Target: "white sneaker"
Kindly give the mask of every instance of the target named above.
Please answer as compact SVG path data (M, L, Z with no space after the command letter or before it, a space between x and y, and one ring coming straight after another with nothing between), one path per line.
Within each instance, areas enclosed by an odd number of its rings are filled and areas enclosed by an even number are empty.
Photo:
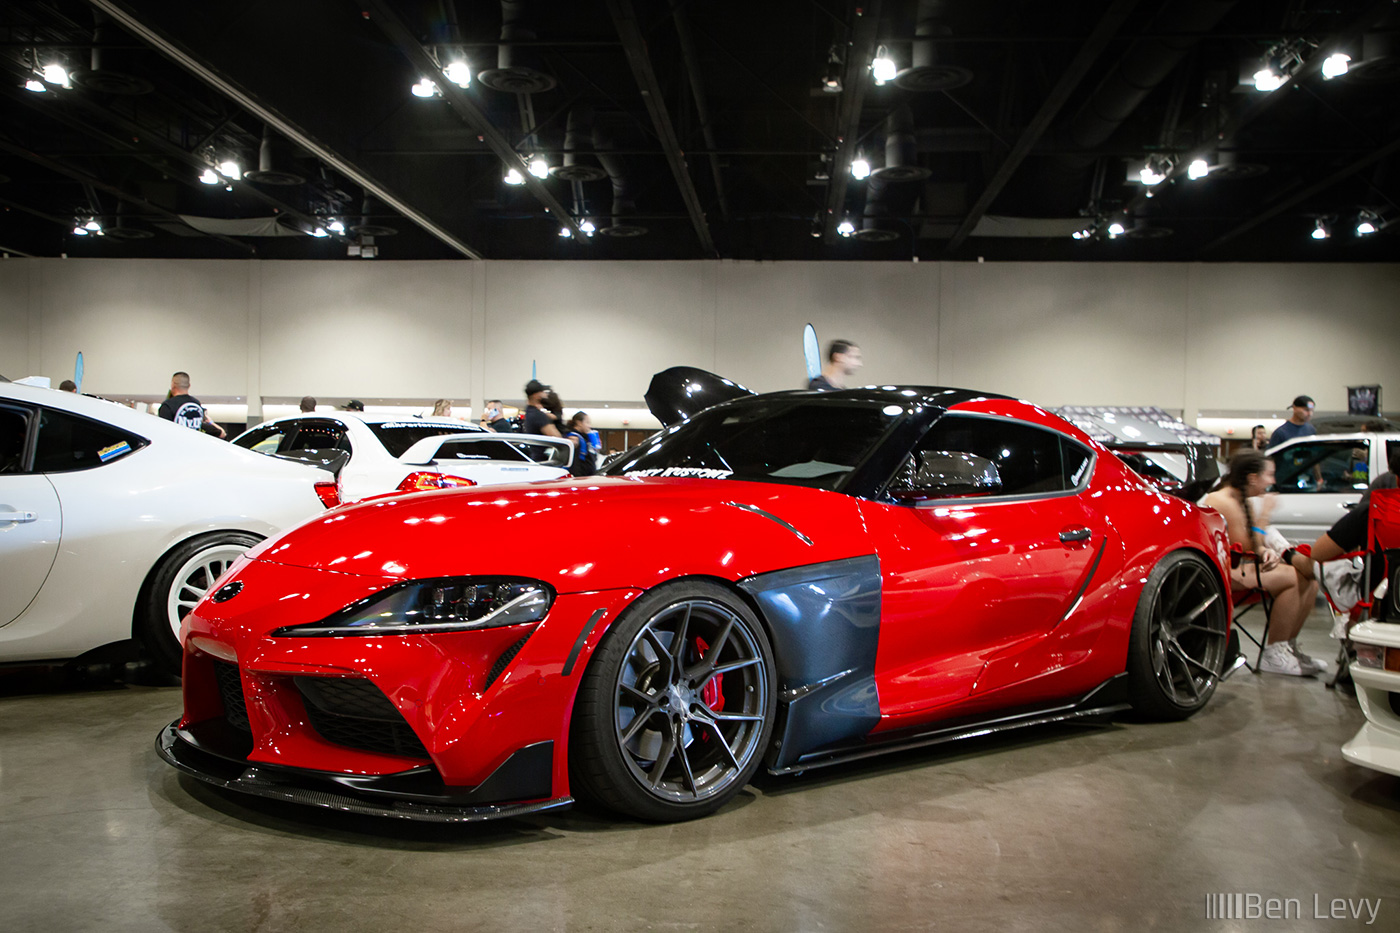
M1327 661L1315 658L1302 652L1297 643L1298 639L1294 638L1287 643L1291 652L1299 661L1302 668L1308 673L1318 673L1327 671L1329 666ZM1309 672L1306 670L1310 667L1313 669Z
M1312 676L1316 671L1305 669L1296 656L1292 653L1287 642L1276 642L1266 645L1259 663L1259 671L1277 674L1296 676Z

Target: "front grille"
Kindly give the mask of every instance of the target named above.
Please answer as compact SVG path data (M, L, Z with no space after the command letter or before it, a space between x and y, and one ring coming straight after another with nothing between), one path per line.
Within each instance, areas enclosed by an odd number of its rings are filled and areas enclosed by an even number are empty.
M311 725L320 736L329 742L378 753L420 758L429 758L419 739L387 697L371 681L353 678L294 677L294 682L301 694Z
M237 665L221 661L213 661L214 674L224 708L224 718L230 726L243 732L251 732L243 690L240 670Z

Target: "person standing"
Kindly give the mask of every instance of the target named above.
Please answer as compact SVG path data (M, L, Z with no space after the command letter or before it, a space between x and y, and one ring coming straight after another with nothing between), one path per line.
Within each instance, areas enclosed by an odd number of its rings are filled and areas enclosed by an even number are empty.
M484 416L479 422L482 427L498 433L518 433L518 426L510 419L504 415L503 402L497 398L487 402L484 409Z
M1262 424L1255 424L1251 430L1251 437L1250 446L1252 449L1262 451L1266 449L1268 445L1268 437L1266 427Z
M808 389L819 390L829 390L846 388L849 380L864 364L859 346L849 340L837 339L829 344L827 352L827 362L820 374L809 381Z
M596 449L591 445L590 437L592 430L591 420L587 412L579 411L570 419L565 436L575 447L573 461L569 469L571 475L577 477L593 476L596 472Z
M73 380L67 379L63 379L58 387L60 391L64 391L76 394L77 390L76 384Z
M1274 430L1268 441L1267 447L1271 448L1296 437L1317 435L1316 428L1309 423L1315 407L1314 400L1308 395L1299 395L1293 400L1290 418Z
M226 431L209 417L202 403L189 393L191 382L189 374L185 372L175 372L172 377L169 397L160 405L159 416L176 424L196 430L203 430L206 424L222 438L226 438Z
M545 407L545 400L551 391L551 387L532 378L526 385L524 389L527 402L524 418L524 433L556 437L563 437L557 424L558 419Z

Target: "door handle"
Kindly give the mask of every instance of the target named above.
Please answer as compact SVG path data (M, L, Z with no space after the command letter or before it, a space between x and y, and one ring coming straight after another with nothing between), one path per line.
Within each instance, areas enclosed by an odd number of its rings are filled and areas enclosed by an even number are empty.
M12 512L0 512L0 522L30 523L37 520L37 513L32 511L14 511Z
M1068 543L1088 540L1091 536L1091 531L1086 527L1077 527L1069 528L1060 532L1059 537L1062 543Z
M1354 510L1359 504L1359 502L1349 502L1347 503L1342 503L1342 508L1346 510Z

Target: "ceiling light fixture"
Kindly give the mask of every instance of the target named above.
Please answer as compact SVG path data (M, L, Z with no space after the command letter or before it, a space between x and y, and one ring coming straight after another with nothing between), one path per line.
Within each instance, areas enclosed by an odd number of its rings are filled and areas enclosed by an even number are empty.
M837 227L837 232L840 236L849 238L855 233L855 227L852 221L848 219L843 219Z
M89 231L79 224L75 224L72 233L78 236L85 236L89 235Z
M579 229L587 236L592 237L596 231L596 227L591 220L585 218L579 225Z
M332 219L327 225L326 229L331 233L337 235L341 235L345 234L346 230L345 226L341 220L337 219Z
M1206 176L1210 170L1210 164L1203 158L1196 158L1188 165L1187 174L1188 179L1193 180L1198 180Z
M428 78L424 77L411 87L411 92L415 97L422 98L429 98L441 95L441 91L437 84Z
M1151 157L1138 173L1142 184L1150 187L1160 184L1166 180L1169 167L1158 164Z
M567 226L561 226L558 232L558 236L562 238L570 238L574 235L572 229Z
M822 81L821 88L824 93L838 93L843 90L841 77L843 64L838 45L833 44L829 50L827 66Z
M1283 76L1275 71L1271 65L1257 71L1253 76L1256 90L1262 92L1271 92L1278 89L1283 84Z
M452 60L443 70L444 76L452 83L464 89L470 86L471 80L471 71L469 65L463 60Z
M212 168L205 168L198 179L201 183L208 185L215 185L220 183L219 177Z
M240 179L242 177L241 166L235 161L230 159L222 161L216 166L217 172L225 178L231 181Z
M44 82L67 89L71 88L70 78L68 72L61 64L51 63L42 67L41 74Z
M1379 218L1375 212L1368 210L1362 210L1358 216L1358 222L1355 230L1356 236L1367 236L1375 233L1379 229L1375 223Z
M1329 80L1347 74L1351 60L1351 56L1342 52L1334 52L1323 61L1321 68L1321 72L1324 79Z
M851 175L858 180L863 180L869 177L871 173L871 167L869 161L862 157L858 157L852 163L850 169Z
M31 78L25 82L24 87L27 91L38 93L44 93L48 90L43 82L36 78Z
M1118 221L1114 221L1107 227L1109 238L1116 238L1124 235L1126 231L1124 224Z
M515 186L520 186L525 184L525 178L518 169L512 167L507 170L503 178L503 182L508 185Z
M326 238L330 235L325 228L318 226L311 230L310 235L316 238Z
M882 45L877 48L876 55L871 65L871 71L876 84L880 86L894 80L897 73L897 67L890 55L886 46Z
M1330 230L1324 220L1319 218L1315 222L1315 226L1310 235L1312 239L1320 241L1330 238L1331 234Z
M527 167L530 174L535 177L541 179L547 178L549 174L549 165L548 161L544 156L538 155L533 155L527 161Z

